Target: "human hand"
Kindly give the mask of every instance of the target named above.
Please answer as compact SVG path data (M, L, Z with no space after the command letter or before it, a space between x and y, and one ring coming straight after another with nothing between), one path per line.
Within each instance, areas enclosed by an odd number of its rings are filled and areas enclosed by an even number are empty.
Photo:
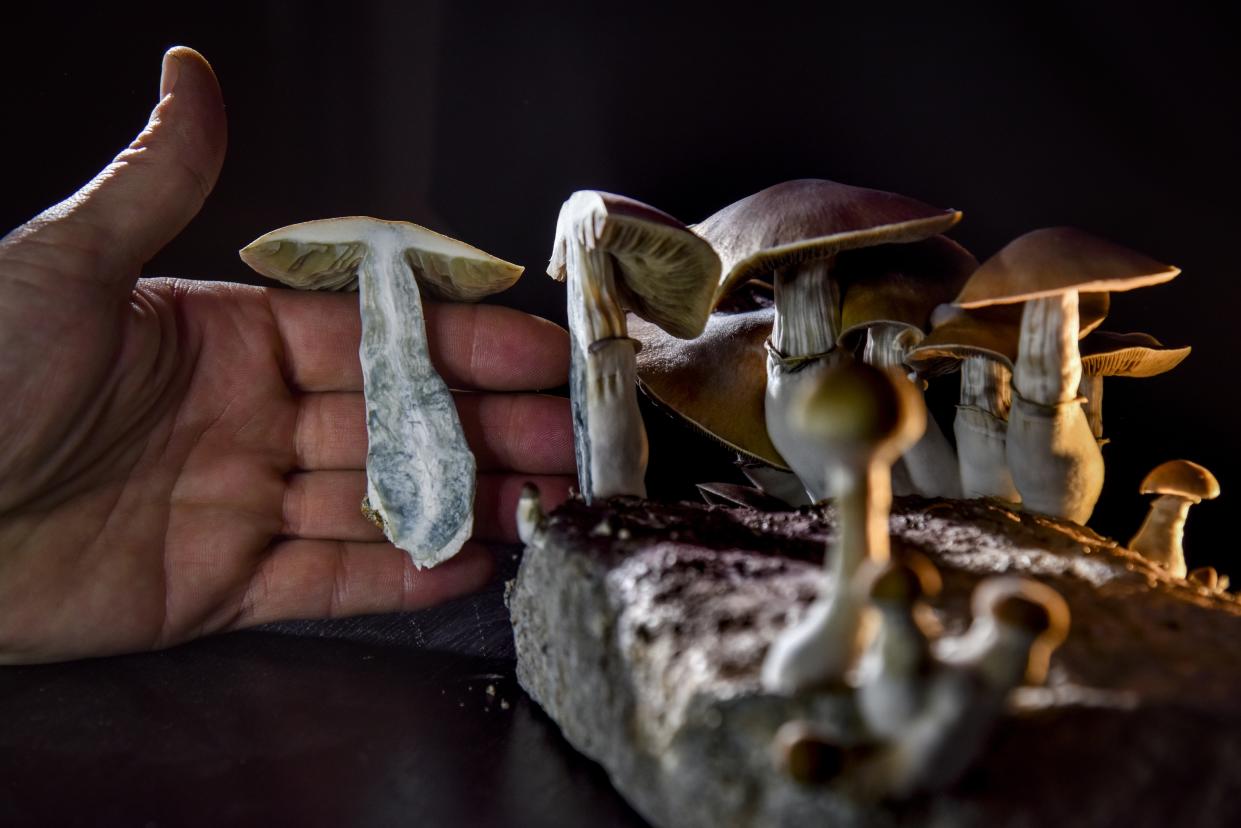
M550 322L497 306L429 305L426 319L434 364L457 394L458 411L480 469L474 538L455 559L421 572L362 517L366 434L357 346L361 334L356 297L138 277L140 267L195 216L223 164L226 128L220 92L211 69L198 53L180 46L165 55L160 104L135 142L81 191L0 240L0 614L0 663L44 661L164 647L199 636L280 619L336 616L421 608L481 587L493 573L491 555L478 541L515 540L514 510L522 481L535 480L550 504L566 497L574 466L568 400L532 394L498 393L553 387L567 380L568 334Z

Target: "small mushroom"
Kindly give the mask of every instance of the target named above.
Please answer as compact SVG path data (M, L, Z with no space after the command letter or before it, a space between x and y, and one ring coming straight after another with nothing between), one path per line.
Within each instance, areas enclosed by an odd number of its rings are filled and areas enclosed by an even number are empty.
M814 179L803 179L775 185L732 204L692 228L717 250L724 266L716 301L747 280L774 278L775 318L769 345L765 414L770 439L815 499L826 497L827 487L823 475L827 459L807 450L788 429L788 410L800 390L840 356L836 348L840 328L840 285L834 274L836 254L860 248L920 241L944 232L960 219L960 212L935 208L905 196Z
M546 520L546 516L542 508L540 491L533 483L525 482L521 489L516 508L516 526L519 539L523 544L529 545L537 532L542 528Z
M865 603L864 587L859 580L868 564L883 565L889 558L890 471L893 462L922 435L927 413L921 397L903 377L849 359L823 373L815 384L803 390L802 398L791 411L790 431L832 463L825 474L835 498L839 530L819 594L802 619L774 641L762 668L762 685L771 692L794 694L816 687L838 685L855 662L860 647Z
M921 376L934 377L960 370L960 394L954 422L954 429L962 488L965 498L990 497L1016 504L1022 499L1013 482L1006 455L1008 420L1011 404L1011 373L1017 354L1023 305L1007 304L967 311L950 305L942 305L932 313L933 331L907 353L907 361ZM1105 318L1109 307L1109 293L1089 293L1081 295L1079 310L1080 324L1083 334L1095 329Z
M1129 542L1128 546L1149 560L1163 567L1175 577L1185 578L1187 570L1182 544L1184 527L1190 506L1217 497L1220 491L1218 482L1211 472L1202 466L1186 460L1172 460L1159 465L1149 473L1141 483L1140 494L1158 494L1152 503L1146 518L1137 533Z
M559 211L554 250L547 273L567 283L569 328L571 336L571 393L580 490L587 500L618 495L645 496L644 476L647 462L647 440L637 405L635 375L635 340L630 338L626 322L626 309L679 338L694 338L703 331L718 286L720 263L710 246L669 215L631 199L594 190L574 193Z
M837 277L845 284L841 310L841 343L852 352L861 349L863 362L908 374L907 354L923 340L933 309L954 297L979 264L967 250L944 236L935 236L923 241L890 247L868 248L839 254L836 266ZM893 492L897 495L917 494L925 496L960 497L962 492L956 454L932 417L928 417L925 434L893 465Z
M941 586L940 574L925 556L913 554L900 561L891 561L879 571L869 588L870 602L879 615L878 629L859 665L857 681L858 707L869 730L875 737L886 739L895 737L921 712L928 680L932 672L933 662L927 637L919 625L916 617L922 598L936 596Z
M1214 567L1207 566L1199 567L1189 571L1186 576L1186 580L1196 584L1213 593L1226 592L1230 584L1229 575L1220 575Z
M834 741L830 733L808 720L796 719L784 723L777 731L772 743L772 759L776 769L801 785L823 785L833 780L843 769L845 762L845 753Z
M362 510L377 519L389 540L408 553L418 567L431 567L455 555L472 532L476 465L464 437L451 394L430 363L420 289L438 300L475 301L513 285L523 269L470 246L414 224L361 217L346 217L295 224L263 235L240 251L241 258L258 273L298 289L359 290L362 333L360 349L368 432L367 493Z
M1006 435L1006 458L1024 509L1086 523L1101 492L1104 472L1103 459L1077 395L1082 372L1079 350L1079 293L1124 291L1174 279L1179 270L1073 228L1050 228L1027 233L1007 245L978 269L954 304L967 309L1024 302L1017 357L1013 370L1013 403Z
M1088 421L1096 440L1103 444L1102 410L1103 378L1107 376L1145 378L1165 373L1180 364L1191 352L1191 347L1167 348L1152 336L1142 333L1130 333L1124 334L1098 331L1081 341L1082 376L1079 387Z

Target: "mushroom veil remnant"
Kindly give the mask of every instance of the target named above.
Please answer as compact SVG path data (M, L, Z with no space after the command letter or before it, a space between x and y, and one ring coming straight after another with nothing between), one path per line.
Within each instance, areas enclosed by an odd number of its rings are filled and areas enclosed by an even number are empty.
M946 231L960 219L960 212L936 208L907 197L813 178L779 183L722 209L692 228L716 249L724 266L717 297L721 299L748 279L775 277L775 319L769 345L765 415L771 441L816 500L827 496L828 488L824 474L828 459L805 446L790 429L789 408L803 387L811 383L844 352L836 350L841 327L841 285L835 276L837 253L867 247L920 241Z
M571 338L571 394L580 491L587 500L622 495L645 496L644 476L647 462L647 439L637 405L635 351L638 343L628 335L626 309L679 338L693 338L702 333L712 306L721 266L712 247L669 215L627 197L594 191L574 192L561 208L557 224L555 245L547 273L568 285L568 322Z
M822 374L817 383L804 389L801 400L791 410L791 431L831 460L826 476L839 515L839 536L830 554L819 594L802 619L772 644L761 671L764 686L768 691L789 694L841 682L859 654L866 598L863 580L867 564L884 565L889 559L889 515L892 497L890 476L892 463L922 435L927 415L922 397L903 376L848 359Z
M380 525L389 540L408 553L418 567L431 567L455 555L472 532L476 466L465 440L450 391L432 366L428 350L420 289L440 300L475 301L513 285L523 269L418 225L357 216L298 223L266 234L241 250L241 258L258 273L300 290L359 290L362 332L359 356L362 364L368 435L367 490L363 511Z
M1017 355L1012 378L1013 395L1006 440L1006 458L1025 509L1086 523L1102 490L1104 468L1102 456L1078 397L1082 368L1079 350L1079 293L1125 291L1174 279L1179 270L1076 229L1062 227L1031 231L1010 243L980 266L954 304L969 309L1024 302Z
M1172 460L1164 463L1152 470L1142 482L1140 489L1141 494L1156 494L1146 518L1136 535L1130 540L1128 546L1150 560L1164 566L1174 577L1186 578L1187 568L1182 544L1184 527L1190 506L1217 497L1220 491L1218 482L1212 473L1201 465L1185 460Z

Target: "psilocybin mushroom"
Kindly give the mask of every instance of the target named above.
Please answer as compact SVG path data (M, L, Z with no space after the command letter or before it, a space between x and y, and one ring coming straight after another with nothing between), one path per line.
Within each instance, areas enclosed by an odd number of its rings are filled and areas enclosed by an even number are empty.
M1152 336L1142 333L1117 333L1096 331L1081 342L1082 377L1079 388L1088 422L1097 441L1104 444L1102 411L1103 379L1109 376L1118 377L1145 378L1165 373L1180 364L1191 352L1191 347L1167 348Z
M298 289L359 290L362 331L359 355L362 366L368 437L366 512L377 517L388 539L408 553L418 567L431 567L455 555L472 532L476 465L464 437L450 391L435 371L429 357L420 289L439 300L473 301L511 286L524 270L466 244L417 225L362 217L348 217L299 223L263 235L240 251L241 258L258 273Z
M558 218L555 244L548 272L556 280L567 281L569 326L571 337L571 394L580 491L587 500L622 495L645 496L644 476L647 462L647 439L636 402L635 341L628 336L626 309L679 338L694 338L703 332L714 298L721 266L711 246L669 215L626 197L595 191L574 193L563 205Z
M788 409L801 389L838 358L841 286L835 276L835 259L842 251L923 240L944 232L961 218L959 211L939 209L904 196L814 178L781 183L727 206L691 229L710 242L722 259L723 272L717 297L722 298L736 286L754 278L774 278L776 316L769 344L765 414L770 439L815 499L826 497L826 458L808 449L789 429Z
M1147 516L1137 533L1129 542L1128 546L1153 562L1165 568L1175 577L1186 578L1187 568L1182 544L1184 527L1190 506L1217 497L1220 491L1218 482L1209 470L1198 464L1185 460L1172 460L1159 465L1149 473L1141 483L1140 493L1158 495L1152 503Z
M838 684L855 662L861 643L861 628L866 599L861 581L867 564L883 565L889 558L890 469L894 461L922 435L927 414L921 396L904 377L849 359L823 373L790 411L791 431L831 460L826 476L838 515L838 537L828 561L820 593L801 620L772 643L762 669L763 686L770 691L792 695L810 688Z
M1012 378L1013 398L1006 438L1006 457L1024 509L1086 523L1102 490L1104 471L1103 459L1078 397L1082 370L1079 349L1079 293L1123 291L1168 281L1180 270L1073 228L1049 228L1030 232L1016 239L984 263L967 284L954 304L966 309L1024 302L1017 357Z

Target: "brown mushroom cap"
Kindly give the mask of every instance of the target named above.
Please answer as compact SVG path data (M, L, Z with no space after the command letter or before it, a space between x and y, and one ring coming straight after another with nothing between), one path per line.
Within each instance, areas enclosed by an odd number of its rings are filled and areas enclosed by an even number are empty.
M844 287L841 305L841 332L839 340L852 350L857 344L857 340L871 324L888 323L904 325L922 330L928 329L930 316L935 307L954 298L979 264L970 253L954 241L943 236L936 236L918 242L850 251L841 254L835 263L834 276Z
M616 283L626 309L680 338L692 338L701 334L713 302L721 264L710 245L670 215L630 198L600 191L580 191L572 195L562 210L562 216L589 223L586 231L596 248L609 252L617 265ZM547 273L562 282L567 275L566 227L557 227L557 238Z
M975 308L998 304L1022 302L1075 290L1081 293L1125 291L1169 281L1180 272L1178 268L1167 265L1118 245L1073 228L1057 227L1036 230L1018 237L981 265L954 302L961 308Z
M854 447L875 452L894 459L915 443L925 430L926 410L920 392L903 377L856 360L847 360L827 370L793 408L791 415L795 427L808 438L840 447L842 451L848 452Z
M958 370L961 360L971 357L983 357L1000 361L1011 369L1017 357L1023 304L1006 304L967 310L949 305L942 306L932 314L933 330L907 354L907 362L919 373L928 376L938 376ZM1094 331L1107 316L1111 296L1107 293L1084 293L1079 296L1080 337Z
M723 263L723 276L716 296L726 295L733 287L750 278L766 278L779 268L832 256L839 251L882 244L918 241L942 233L961 219L959 211L939 209L905 196L818 179L804 179L780 183L733 203L691 228L713 245Z
M998 622L1024 630L1053 646L1064 640L1069 628L1070 614L1067 603L1059 593L1042 583L1025 578L1008 576L985 579L976 587L971 600L972 610L975 617L990 616Z
M1080 349L1083 374L1098 376L1116 376L1142 378L1153 376L1166 372L1180 364L1191 352L1191 347L1167 348L1152 336L1142 333L1117 333L1097 331L1082 341Z
M240 256L248 265L261 274L295 288L310 290L356 290L358 268L374 247L391 243L402 252L420 286L432 298L449 301L475 301L510 287L523 272L523 268L500 259L472 246L412 223L389 221L360 216L302 222L272 231L258 238L240 251Z
M873 601L885 602L907 606L922 598L937 596L942 587L942 578L933 563L926 557L918 553L903 555L901 560L891 560L877 572L869 587L869 594Z
M1173 495L1187 499L1195 503L1205 500L1213 499L1219 495L1220 489L1218 482L1212 473L1201 465L1185 460L1172 460L1159 465L1148 474L1142 482L1139 490L1141 494L1150 494Z
M636 358L639 383L650 396L699 429L742 454L785 470L788 466L768 437L765 418L766 358L764 343L771 333L775 310L766 308L739 314L712 314L701 337L688 341L675 339L653 324L632 318L628 321L630 334L643 344Z

